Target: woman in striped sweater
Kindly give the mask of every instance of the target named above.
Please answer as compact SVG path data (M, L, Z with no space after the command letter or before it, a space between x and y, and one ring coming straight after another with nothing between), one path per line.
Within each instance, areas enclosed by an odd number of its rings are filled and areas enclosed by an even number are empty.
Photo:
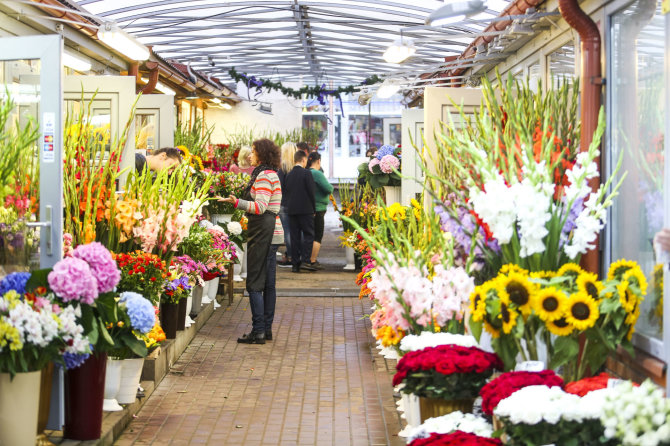
M280 182L276 172L280 165L280 152L276 144L268 139L259 139L252 144L251 165L255 167L242 199L238 199L233 196L218 199L222 201L232 203L239 209L246 211L248 219L248 238L247 253L248 263L246 289L249 295L252 315L252 331L238 339L238 343L264 344L266 340L272 340L272 325L276 300L276 254L278 246L283 243L283 229L278 215L282 197Z

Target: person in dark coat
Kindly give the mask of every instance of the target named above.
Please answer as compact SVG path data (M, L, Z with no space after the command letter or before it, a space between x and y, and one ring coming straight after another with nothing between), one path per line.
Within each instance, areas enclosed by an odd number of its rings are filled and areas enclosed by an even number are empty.
M307 155L299 149L294 156L295 165L286 177L283 192L287 197L286 206L290 221L290 228L292 271L299 272L301 268L308 271L316 271L315 267L311 265L311 253L314 240L315 190L315 184L312 174L305 168L307 161Z

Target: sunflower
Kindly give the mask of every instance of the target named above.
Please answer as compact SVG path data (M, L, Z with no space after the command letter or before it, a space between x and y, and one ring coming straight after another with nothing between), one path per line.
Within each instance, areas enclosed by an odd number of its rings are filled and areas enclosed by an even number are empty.
M566 321L572 325L578 330L585 330L594 326L600 314L596 300L584 292L579 292L570 296L568 303L568 308L566 312Z
M503 288L507 293L511 301L524 316L528 316L532 311L531 303L533 295L536 292L537 286L529 281L527 276L513 271L511 271L505 276L499 276L499 286Z
M567 308L567 297L564 292L553 287L549 287L540 290L534 297L533 302L533 307L540 318L544 321L554 321L561 318Z
M597 280L597 275L593 273L588 272L584 272L577 278L576 283L579 292L583 292L587 294L594 299L598 301L600 294L604 288L604 286L601 282Z
M182 152L182 157L187 159L191 156L190 152L186 146L182 145L175 147L178 149Z
M640 290L642 296L646 295L647 287L648 286L646 278L638 264L626 271L623 275L623 280L627 281L630 283L636 283Z
M536 279L549 280L556 276L556 273L552 271L539 271L537 272L531 272L530 275L531 278Z
M557 271L556 276L569 276L574 279L580 275L585 272L580 266L574 263L566 263Z
M635 261L630 261L625 259L621 259L613 263L612 263L608 272L607 280L620 280L625 272L633 268L638 266Z
M573 332L574 328L570 323L568 323L565 317L561 317L557 319L552 321L546 321L545 325L548 331L553 334L557 336L568 336Z
M617 285L617 291L619 296L619 300L622 306L627 313L632 313L638 301L637 297L632 291L629 286L629 282L625 280Z
M627 334L627 340L630 341L632 340L633 333L635 332L635 324L631 325Z
M632 312L631 312L626 316L625 323L629 325L633 325L634 326L639 318L640 314L640 305L636 304Z
M485 288L485 283L483 285L476 287L470 296L470 309L472 316L472 320L476 322L483 320L486 312L486 298L487 288Z
M502 330L505 334L509 334L516 324L516 320L519 314L510 306L511 301L509 295L506 293L499 293L500 301L500 312L497 317L502 321Z
M499 275L506 275L511 272L516 272L522 274L528 275L530 273L525 269L521 268L519 265L511 263L503 265L499 271Z
M487 332L491 335L493 339L499 338L501 333L500 331L501 330L496 328L491 324L488 321L484 320L484 327Z

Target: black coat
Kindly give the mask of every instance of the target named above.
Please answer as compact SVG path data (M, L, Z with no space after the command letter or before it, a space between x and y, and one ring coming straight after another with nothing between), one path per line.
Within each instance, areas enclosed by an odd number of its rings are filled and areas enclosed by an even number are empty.
M312 175L310 171L296 164L288 174L285 179L282 192L284 197L286 197L285 205L287 209L287 214L292 215L315 214L315 183Z

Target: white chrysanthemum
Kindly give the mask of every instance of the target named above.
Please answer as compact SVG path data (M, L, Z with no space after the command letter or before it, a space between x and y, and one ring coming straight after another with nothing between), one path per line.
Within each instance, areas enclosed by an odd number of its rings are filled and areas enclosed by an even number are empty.
M493 430L493 426L483 418L470 414L464 414L459 410L443 416L428 419L422 424L412 429L407 432L408 443L418 438L423 438L428 437L432 433L444 434L453 432L457 430L475 434L482 437L491 437Z
M231 221L232 222L227 223L227 229L230 234L236 236L236 235L240 235L242 232L242 227L240 223Z

